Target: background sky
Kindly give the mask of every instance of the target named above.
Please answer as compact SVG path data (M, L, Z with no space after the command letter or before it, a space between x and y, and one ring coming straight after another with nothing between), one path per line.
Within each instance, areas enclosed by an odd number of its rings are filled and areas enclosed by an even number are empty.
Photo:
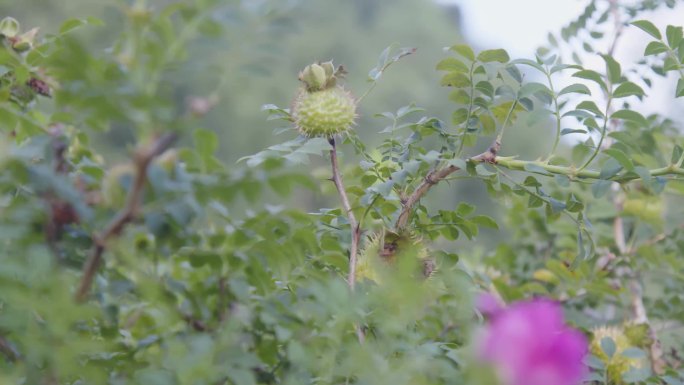
M462 28L467 41L480 49L495 48L505 48L513 58L533 58L536 48L546 43L548 32L558 33L560 29L581 14L589 0L435 0L439 3L452 3L460 6ZM669 115L675 119L684 122L684 101L672 99L677 76L672 72L667 79L660 78L654 79L654 86L644 104L638 107L645 113L660 113ZM641 58L645 47L650 40L646 34L636 28L626 28L614 55L625 66ZM665 7L651 15L644 14L644 18L651 20L663 31L668 24L681 25L684 18L684 2L680 2L674 10ZM599 57L589 58L585 64L601 70L604 62Z

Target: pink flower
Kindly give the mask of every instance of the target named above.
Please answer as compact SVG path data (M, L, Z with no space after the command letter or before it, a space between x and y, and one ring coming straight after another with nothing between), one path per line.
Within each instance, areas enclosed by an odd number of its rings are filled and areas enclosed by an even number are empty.
M579 385L587 374L587 366L582 362L589 348L584 335L578 331L570 328L565 323L560 305L548 299L539 299L517 302L506 308L493 306L495 299L481 297L477 302L482 307L481 312L490 316L490 320L483 333L479 346L479 353L482 360L494 365L504 385Z

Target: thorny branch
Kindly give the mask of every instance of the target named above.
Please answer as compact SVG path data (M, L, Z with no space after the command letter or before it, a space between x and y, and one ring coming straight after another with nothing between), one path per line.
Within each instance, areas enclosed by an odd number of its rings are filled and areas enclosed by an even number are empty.
M356 279L356 273L357 257L361 234L361 230L358 222L354 214L345 188L343 182L338 161L337 150L335 139L332 136L329 140L331 147L330 153L332 170L332 180L338 192L344 210L349 222L351 229L351 241L349 261L348 283L350 290L354 291ZM365 335L361 326L356 326L356 332L359 342L365 341Z
M403 206L394 228L400 229L405 227L408 223L409 218L413 208L424 195L434 186L451 174L461 169L453 164L446 167L435 169L427 174L423 181L403 203ZM496 157L501 148L501 141L497 138L492 145L484 152L476 156L468 159L475 162L496 163Z
M93 236L94 246L84 266L81 282L75 296L76 301L82 302L87 298L95 276L102 262L103 254L106 249L109 240L119 235L128 223L134 220L139 211L144 187L147 180L147 170L150 163L158 156L170 148L177 138L177 133L168 133L159 137L148 146L138 149L134 154L135 177L133 185L128 194L125 205L104 230L104 231Z

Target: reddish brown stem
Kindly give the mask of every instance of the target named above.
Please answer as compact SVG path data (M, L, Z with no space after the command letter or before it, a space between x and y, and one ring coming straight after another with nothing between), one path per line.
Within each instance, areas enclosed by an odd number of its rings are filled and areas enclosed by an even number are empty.
M425 177L423 181L403 203L403 206L395 225L395 228L400 229L405 227L408 223L411 214L414 207L423 196L434 186L451 174L461 169L455 165L450 165L443 168L436 169L429 172ZM501 142L497 139L486 151L474 157L470 158L471 161L491 163L495 163L497 155L501 148Z
M332 180L337 190L344 210L351 228L351 240L349 260L349 269L347 281L349 288L353 291L355 287L356 277L357 257L361 234L359 224L354 214L341 176L336 147L336 143L334 138L330 138L329 142L332 148L330 152L332 171ZM365 334L361 326L356 325L356 332L358 340L362 343L365 339Z
M118 236L123 230L127 224L134 220L139 211L145 184L147 180L147 169L152 160L163 153L178 139L176 133L168 133L157 138L150 146L141 148L135 152L134 158L135 174L134 183L127 196L125 205L104 230L93 237L94 245L88 259L84 265L82 278L75 295L76 302L82 302L86 300L97 272L102 262L108 241Z

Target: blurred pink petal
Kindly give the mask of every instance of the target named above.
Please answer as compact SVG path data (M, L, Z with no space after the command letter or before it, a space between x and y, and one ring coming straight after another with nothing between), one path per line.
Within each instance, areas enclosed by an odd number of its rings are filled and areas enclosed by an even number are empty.
M486 327L479 347L481 359L494 365L505 385L579 385L586 374L588 370L582 361L588 351L587 341L583 334L565 325L561 307L557 303L544 299L516 302L509 307L493 313L490 322Z
M481 313L486 316L492 316L504 309L503 304L493 295L489 293L482 293L477 296L475 303L475 308Z

